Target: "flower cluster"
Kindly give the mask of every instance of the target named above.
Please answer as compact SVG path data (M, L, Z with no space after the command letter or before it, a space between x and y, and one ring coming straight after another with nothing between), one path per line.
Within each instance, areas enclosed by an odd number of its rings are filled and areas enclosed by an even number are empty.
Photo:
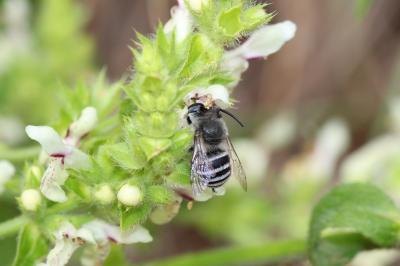
M191 129L182 123L181 114L185 112L185 106L195 99L209 105L211 101L225 108L233 106L229 94L247 68L249 60L260 57L264 58L277 51L295 35L296 26L289 21L270 26L266 25L273 17L264 11L264 6L245 0L223 1L181 1L171 11L172 18L164 26L160 26L152 39L138 34L138 48L132 51L135 57L134 74L128 83L108 85L102 79L91 88L81 86L65 92L66 105L62 110L59 123L52 126L26 126L26 134L41 145L42 153L38 161L24 171L25 177L18 200L24 213L31 218L22 233L30 235L20 240L40 238L44 235L55 244L44 260L43 250L48 250L45 244L38 245L28 254L17 254L16 262L30 255L29 261L46 261L44 265L60 266L66 264L76 249L84 247L82 263L86 265L97 265L107 257L111 243L126 244L152 241L149 232L140 225L149 220L156 224L163 224L171 221L178 212L183 201L198 201L210 199L214 194L211 190L195 198L192 194L190 180L190 148L193 137ZM237 46L238 40L247 37L243 44ZM121 88L126 93L122 97ZM216 194L224 194L223 189ZM10 172L4 179L9 178Z

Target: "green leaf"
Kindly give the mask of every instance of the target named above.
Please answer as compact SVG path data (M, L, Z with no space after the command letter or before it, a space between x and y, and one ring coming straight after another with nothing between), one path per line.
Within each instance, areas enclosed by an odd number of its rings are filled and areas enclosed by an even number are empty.
M19 234L18 240L17 253L14 261L12 266L34 266L39 261L47 254L48 248L46 241L44 239L38 226L32 223L27 223L21 230Z
M130 149L126 143L118 143L116 144L110 145L106 147L112 159L117 163L123 168L137 170L142 169L145 163L145 161L141 158L140 154L136 153Z
M322 198L315 208L312 216L309 235L309 255L313 265L320 266L342 266L347 264L358 252L374 248L388 248L396 246L399 229L400 213L390 198L385 195L382 191L372 185L364 184L350 184L338 187Z

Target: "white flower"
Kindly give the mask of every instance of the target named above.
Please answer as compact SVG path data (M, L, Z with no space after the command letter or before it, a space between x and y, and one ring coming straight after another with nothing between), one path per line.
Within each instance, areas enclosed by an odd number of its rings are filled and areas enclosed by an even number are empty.
M71 124L68 130L68 133L65 139L64 142L73 146L77 146L79 143L80 139L90 132L95 126L97 122L98 118L97 117L97 112L95 108L93 107L86 107L86 108L82 110L81 116L76 121Z
M78 231L71 223L67 222L63 223L59 230L55 233L56 241L55 246L49 253L45 264L40 264L46 266L62 266L66 265L73 254L78 248L86 244L92 244L96 249L96 256L86 257L82 259L85 265L97 265L98 259L105 259L107 257L110 246L111 243L120 244L145 243L151 242L152 238L148 231L141 226L137 226L127 231L121 232L119 226L111 225L101 220L97 219L83 225ZM101 251L106 254L97 254ZM101 258L97 255L102 255ZM90 255L94 255L91 252Z
M26 133L31 139L35 140L41 144L43 150L48 154L50 158L48 166L42 178L40 189L43 194L49 199L58 202L63 202L67 200L66 194L61 187L64 183L68 175L65 169L70 168L79 169L88 168L90 165L89 157L84 153L73 146L65 144L62 139L53 128L46 126L26 126Z
M264 58L276 52L288 41L294 37L296 30L296 25L290 21L286 21L273 25L267 25L254 32L247 41L237 48L226 52L223 57L223 62L221 66L222 70L230 72L233 78L235 79L231 86L235 86L240 79L241 73L247 69L248 65L247 60L262 57Z
M142 202L143 196L141 190L136 186L128 184L124 184L120 189L117 194L117 197L119 201L123 204L127 206L135 206Z
M394 134L390 134L382 136L376 138L354 152L347 157L342 165L340 171L343 181L348 182L376 181L381 183L386 174L390 170L389 166L393 161L393 159L400 158L400 139L398 135Z
M214 104L220 107L225 108L231 106L229 99L229 93L226 87L218 84L209 86L208 88L199 88L194 90L185 96L184 100L187 106L191 105L192 103L197 102L203 103L206 107L210 107L214 105Z
M1 161L0 162L0 195L4 190L4 186L15 174L15 167L8 161L3 160Z
M11 146L19 143L25 138L24 130L24 126L18 118L14 117L0 116L0 142L7 143L5 144L10 144Z
M267 153L260 144L250 139L235 139L234 142L234 146L239 158L240 158L243 167L249 182L253 182L255 184L264 177L266 176L268 166L269 158ZM230 182L230 184L237 186L236 182ZM231 179L235 179L234 177Z
M312 174L317 177L331 177L334 173L335 168L337 161L341 155L345 152L349 145L350 141L350 134L347 126L345 122L341 120L337 119L332 119L325 123L325 125L319 130L318 134L314 149L311 155L310 162L310 166Z
M56 266L62 266L66 265L73 254L79 247L87 243L95 243L92 232L86 228L84 228L77 230L70 222L66 222L61 225L58 231L54 234L56 239L55 246L49 253L46 260L46 264L41 264L39 265Z
M175 37L178 43L179 42L183 41L192 31L193 27L193 20L190 13L187 9L184 4L180 4L182 5L172 7L171 12L171 19L166 23L164 27L164 31L167 35L171 35L174 30L175 30Z
M136 226L129 230L122 232L119 226L109 224L101 220L95 220L83 225L82 228L86 229L92 233L94 238L98 244L106 241L110 241L117 244L147 243L152 241L152 238L147 229L139 225Z
M23 191L20 198L21 202L23 208L29 211L36 211L39 206L40 206L41 202L41 195L39 191L35 189L28 189Z
M280 113L269 120L262 126L258 134L258 137L267 150L271 152L275 150L280 149L284 147L290 143L294 139L296 132L296 121L294 115L291 113Z

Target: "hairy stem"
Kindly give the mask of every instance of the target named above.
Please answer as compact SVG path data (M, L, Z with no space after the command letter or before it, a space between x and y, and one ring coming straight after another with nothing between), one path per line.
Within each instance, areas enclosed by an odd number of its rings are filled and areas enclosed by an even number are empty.
M5 237L10 236L17 233L22 226L26 223L28 219L26 217L21 215L6 221L0 223L0 236L1 238Z
M40 151L40 147L38 146L32 146L30 147L19 148L9 149L0 149L0 159L4 160L8 160L14 162L25 161L25 160L33 158L38 155Z
M193 266L234 265L244 265L257 263L266 263L283 262L305 257L306 249L306 242L303 240L287 240L271 243L267 243L258 245L242 247L235 247L225 248L188 254L154 262L145 263L141 266L185 266L189 265Z

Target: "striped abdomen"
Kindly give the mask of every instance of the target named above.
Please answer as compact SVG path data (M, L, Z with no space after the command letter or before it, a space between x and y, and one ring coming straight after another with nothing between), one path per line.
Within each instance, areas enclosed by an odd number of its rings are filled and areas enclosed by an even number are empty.
M212 166L212 168L209 172L207 176L205 176L208 180L208 187L212 188L216 188L222 186L228 179L231 174L230 158L228 152L217 149L218 150L211 151L207 153L207 156L209 161Z

